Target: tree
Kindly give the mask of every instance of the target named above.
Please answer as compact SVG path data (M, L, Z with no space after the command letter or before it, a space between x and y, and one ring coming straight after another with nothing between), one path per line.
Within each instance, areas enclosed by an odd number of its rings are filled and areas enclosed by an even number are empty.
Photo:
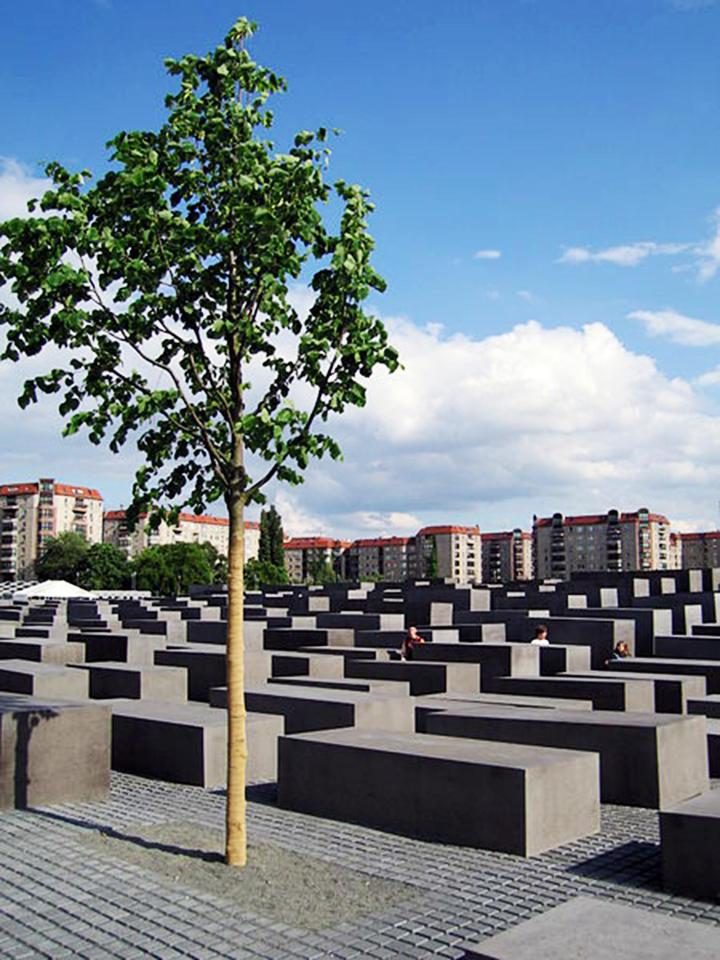
M259 560L273 565L277 567L284 567L284 535L281 517L273 504L268 509L261 511L260 523Z
M208 541L205 541L200 544L201 549L205 552L208 562L212 570L212 583L222 584L227 583L228 573L228 565L227 558L224 554L220 553L214 545Z
M308 581L313 584L321 584L336 583L339 578L337 573L333 566L329 561L318 559L308 565Z
M213 52L165 61L180 87L166 97L167 116L158 131L120 132L109 142L111 169L93 186L88 172L72 173L54 161L45 169L53 185L38 204L43 215L11 219L0 226L0 282L13 292L0 311L7 338L2 357L13 362L50 348L54 364L57 347L66 361L25 383L20 406L57 392L67 435L86 428L93 443L107 442L117 452L129 438L145 458L136 474L128 520L150 510L154 519L177 516L178 501L199 513L222 497L230 519L227 658L228 718L227 863L241 865L246 860L245 795L246 746L243 671L244 507L263 500L263 487L272 479L298 484L310 458L341 454L325 423L350 405L364 405L367 379L378 365L394 371L399 361L380 320L362 309L367 296L385 285L370 263L373 244L365 221L372 208L365 190L338 179L332 187L326 181L328 130L301 131L284 151L266 138L273 121L267 98L286 89L283 79L253 61L244 45L256 28L241 18ZM305 316L293 307L290 285L301 280L310 284L315 300ZM325 226L324 209L332 199L334 229Z
M77 570L77 583L82 587L88 590L108 590L125 589L130 585L130 565L126 556L119 548L109 543L97 543L90 545L80 560Z
M266 585L272 585L286 583L290 580L285 567L276 565L270 562L254 558L250 558L246 563L244 573L245 585L248 589L256 590Z
M64 580L74 584L78 584L78 570L88 551L88 543L81 534L74 532L63 532L54 537L48 538L35 565L36 575L40 580Z
M190 585L206 585L214 582L214 570L209 561L207 552L201 544L180 542L171 544L152 546L142 551L135 559L133 565L138 589L145 590L164 596L173 596L188 592Z

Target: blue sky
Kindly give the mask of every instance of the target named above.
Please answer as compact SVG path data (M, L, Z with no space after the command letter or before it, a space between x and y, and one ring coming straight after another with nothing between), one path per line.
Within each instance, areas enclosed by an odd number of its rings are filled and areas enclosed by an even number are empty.
M277 102L277 136L323 124L344 129L333 147L333 173L368 185L378 208L372 223L379 267L390 287L373 305L387 319L407 365L402 377L373 386L366 417L352 415L338 429L347 455L344 464L314 467L304 488L277 493L295 531L411 533L414 522L478 522L483 530L530 524L533 512L583 512L648 505L688 529L717 526L720 471L719 364L720 208L720 3L686 0L411 0L348 2L280 0L246 3L139 0L37 0L14 8L0 35L0 157L0 215L34 188L46 159L102 172L105 141L118 130L158 125L168 80L162 57L208 50L241 13L260 22L252 52L287 78L290 92ZM53 417L47 411L14 417L1 428L4 481L30 479L42 473L99 486L111 508L127 500L134 459L100 455L81 441L57 441ZM0 385L7 402L15 374L3 372Z

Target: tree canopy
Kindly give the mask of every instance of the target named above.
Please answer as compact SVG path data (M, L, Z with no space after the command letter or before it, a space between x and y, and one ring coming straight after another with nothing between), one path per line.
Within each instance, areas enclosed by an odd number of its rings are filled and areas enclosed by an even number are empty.
M187 593L191 585L206 585L214 582L214 569L210 562L208 552L198 543L175 543L148 547L137 556L133 563L137 589L150 591L154 594L165 596L174 596Z
M89 548L87 541L81 534L68 531L49 538L45 541L35 565L36 576L40 580L62 580L79 585L78 572L81 563L86 556Z
M284 568L284 534L281 517L273 504L267 509L262 509L260 519L260 534L258 559L265 563L271 564L279 568Z
M166 115L158 130L122 131L109 141L110 169L94 184L88 171L73 172L53 161L45 169L53 185L27 215L0 223L0 285L12 294L0 308L6 343L0 357L14 362L48 351L50 369L27 380L19 402L25 407L43 394L56 394L68 435L86 429L92 443L106 442L116 452L131 438L144 459L136 474L128 517L188 505L198 513L223 498L230 517L228 592L228 723L227 860L235 865L245 863L244 780L246 749L243 679L243 630L244 506L263 499L263 487L273 479L299 484L310 458L341 455L326 423L347 407L365 404L367 379L379 365L393 371L399 363L380 318L363 309L367 297L385 284L370 262L374 244L366 225L372 207L367 190L343 180L326 182L328 129L303 130L280 148L267 135L274 122L268 99L286 89L282 77L255 62L246 47L255 25L240 18L218 47L203 56L189 54L165 63L177 86L165 99ZM300 283L309 285L314 299L307 313L296 308L293 288Z
M285 566L279 566L271 562L255 558L250 558L245 565L245 584L248 589L255 590L267 585L287 583L289 579Z
M130 585L131 568L127 558L121 550L112 544L108 543L96 543L89 546L77 567L77 584L87 590L112 590L127 589Z

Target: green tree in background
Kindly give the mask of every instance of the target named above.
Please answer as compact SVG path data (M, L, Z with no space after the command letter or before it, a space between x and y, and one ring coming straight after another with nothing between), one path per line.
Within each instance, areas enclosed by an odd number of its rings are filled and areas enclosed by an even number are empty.
M271 564L277 567L284 567L284 534L281 517L273 504L267 509L262 510L260 518L260 534L258 559L263 562Z
M88 543L81 534L73 532L63 532L54 537L48 538L35 565L36 575L39 580L64 580L74 584L78 584L78 570L89 549Z
M89 546L80 560L77 569L77 584L87 590L112 590L127 589L130 585L131 568L128 559L122 551L112 544L108 543L97 543Z
M212 583L223 584L227 583L228 573L228 562L227 557L220 553L214 545L207 541L205 541L200 544L201 549L205 552L208 562L212 570Z
M245 565L245 585L247 589L256 590L266 586L287 583L289 580L286 568L257 558L251 558Z
M339 578L337 573L333 566L330 562L319 558L308 563L308 574L307 578L309 583L320 585L338 582Z
M183 542L165 545L151 546L140 553L133 562L133 569L136 576L136 585L138 590L148 590L157 595L170 596L187 593L191 585L206 585L214 582L214 571L209 560L207 551L200 544Z
M274 121L266 101L286 88L282 78L254 61L245 46L256 27L241 18L218 47L204 56L188 55L165 62L178 87L165 98L166 117L157 131L120 132L110 142L110 170L96 183L53 162L45 170L53 185L38 204L42 216L18 217L0 224L0 323L6 335L2 360L18 361L48 352L48 372L27 380L19 402L24 408L43 394L57 394L68 435L87 428L91 443L106 442L117 453L129 439L145 461L136 473L128 521L145 511L170 518L185 504L199 513L222 498L230 519L227 654L228 714L227 863L246 863L245 782L247 750L243 680L244 509L248 503L263 501L263 487L273 479L299 484L311 457L341 456L326 422L349 406L365 404L367 379L378 365L394 371L399 361L380 319L362 309L366 298L385 284L370 263L374 244L365 223L372 208L365 190L343 181L326 182L328 130L300 131L288 145L277 149L267 133ZM315 299L306 315L294 308L291 287L301 279L309 283ZM332 200L330 227L324 219Z

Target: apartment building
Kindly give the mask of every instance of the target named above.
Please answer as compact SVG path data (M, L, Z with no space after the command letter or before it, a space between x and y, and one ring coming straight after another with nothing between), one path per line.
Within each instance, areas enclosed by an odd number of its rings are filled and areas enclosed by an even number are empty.
M343 576L343 554L350 545L350 541L337 540L325 537L300 537L287 539L284 544L285 567L291 582L300 583L312 578L315 572L328 564L339 576Z
M691 569L720 567L720 531L710 531L708 532L684 533L676 535L680 543L680 565L682 569Z
M101 542L103 533L103 499L98 491L87 487L58 483L53 478L42 478L37 481L2 485L0 489L0 580L31 579L34 575L34 565L48 539L64 532L80 533L89 543Z
M515 527L512 531L485 533L481 534L482 552L482 579L484 583L503 583L531 579L533 574L532 559L532 534Z
M437 559L437 577L451 579L458 583L466 583L480 581L482 577L482 552L480 531L477 526L448 526L425 526L415 535L415 576L426 577L432 573L433 554Z
M668 557L668 568L677 570L683 568L682 559L682 534L671 532L669 536Z
M533 532L533 550L535 574L538 578L568 579L578 573L593 571L609 571L613 572L670 569L670 524L666 517L642 508L633 513L621 513L614 509L605 514L567 516L557 513L548 518L534 519Z
M343 567L344 577L348 580L382 579L390 581L401 581L407 579L414 569L415 547L413 538L405 537L387 537L383 538L360 539L353 541L343 553Z
M157 530L151 530L146 522L147 514L142 514L134 528L130 531L126 518L126 510L107 511L104 518L104 540L118 547L130 558L134 557L150 546L178 543L199 543L207 542L213 545L221 555L227 556L229 547L229 520L226 518L180 512L176 526L162 522ZM245 560L258 556L259 540L260 528L257 522L245 521Z

